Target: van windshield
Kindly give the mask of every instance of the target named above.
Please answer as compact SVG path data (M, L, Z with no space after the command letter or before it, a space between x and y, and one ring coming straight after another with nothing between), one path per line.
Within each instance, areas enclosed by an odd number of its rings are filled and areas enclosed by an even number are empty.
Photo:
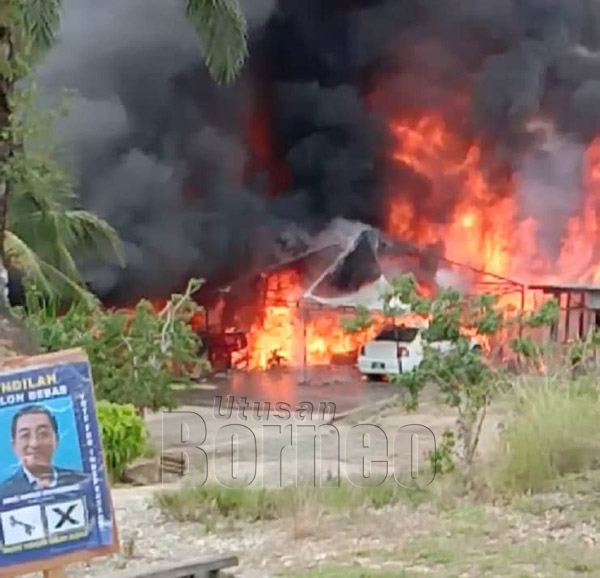
M379 333L375 339L375 341L392 341L410 343L415 339L420 329L411 327L390 327L392 328L387 328Z

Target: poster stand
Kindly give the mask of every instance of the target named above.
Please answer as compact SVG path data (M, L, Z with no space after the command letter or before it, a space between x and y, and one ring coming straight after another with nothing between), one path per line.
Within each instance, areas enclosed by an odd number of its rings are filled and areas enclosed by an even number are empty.
M115 511L106 474L106 465L104 464L103 472L104 482L109 492L109 504L112 521L112 533L113 539L111 545L92 549L86 549L55 556L45 560L34 561L17 564L4 568L0 567L0 578L17 578L24 575L41 572L44 578L66 578L66 568L72 564L88 562L95 558L114 554L120 552L120 542L115 517ZM85 350L81 348L76 348L59 352L28 357L24 356L17 356L0 361L0 375L7 371L75 363L90 363Z

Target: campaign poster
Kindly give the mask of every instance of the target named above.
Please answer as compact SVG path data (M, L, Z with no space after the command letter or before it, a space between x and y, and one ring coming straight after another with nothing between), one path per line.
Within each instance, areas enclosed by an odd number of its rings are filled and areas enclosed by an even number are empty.
M73 559L75 553L109 552L118 547L109 488L106 475L95 405L90 365L83 349L28 358L18 366L7 368L0 366L0 576L12 569L25 565L28 569L50 567L59 559Z

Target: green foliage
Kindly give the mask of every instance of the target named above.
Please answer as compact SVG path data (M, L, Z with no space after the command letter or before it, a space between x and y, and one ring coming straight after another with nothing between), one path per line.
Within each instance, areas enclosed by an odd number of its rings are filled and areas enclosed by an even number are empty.
M355 317L348 319L340 319L340 325L346 332L351 334L360 332L365 330L372 326L374 322L368 309L363 306L358 306Z
M410 304L415 296L417 291L417 283L414 275L410 274L391 280L391 290L386 293L383 297L384 304L389 306L389 302L394 298L399 299L401 303Z
M25 31L24 37L28 40L32 51L35 54L49 49L55 42L59 27L60 14L61 4L60 0L19 0L18 2L12 0L19 9L19 14L21 21L21 29Z
M237 76L247 57L247 24L238 0L185 0L185 9L191 23L197 31L201 42L205 60L210 73L217 82L230 82ZM59 30L61 5L61 0L5 0L5 5L0 11L3 22L9 25L16 55L11 64L15 77L20 78L25 76L29 66L54 44Z
M144 421L137 413L134 405L122 405L111 403L107 401L98 401L97 406L97 412L106 464L109 474L114 481L122 478L126 465L145 454L148 442L146 429Z
M492 398L506 381L502 370L494 367L483 358L481 347L475 348L470 338L465 337L465 330L492 338L509 325L494 295L467 297L450 288L441 290L435 297L430 299L418 295L416 279L411 274L391 282L391 288L382 298L384 316L395 318L406 310L426 316L429 320L428 328L421 333L425 341L423 360L419 367L408 373L391 376L391 381L400 385L405 394L404 401L407 410L413 411L418 408L420 393L427 384L437 384L445 403L457 411L457 440L452 439L452 451L457 444L458 455L467 465L471 464L475 455L488 406ZM530 327L539 327L555 322L558 314L557 302L548 302L538 311L528 314L523 321ZM523 339L514 342L515 346L525 352L534 351L533 341ZM356 326L364 326L369 319L362 313L355 322ZM432 346L436 342L446 342L447 346L441 350Z
M304 487L290 486L279 488L268 488L254 489L250 487L233 488L205 485L184 487L178 490L158 493L154 496L155 502L165 515L178 521L189 521L205 523L216 518L238 519L252 522L262 520L293 518L300 512L364 512L365 507L377 509L400 503L417 505L427 500L430 495L427 488L404 488L391 478L372 487L361 487L348 483L326 487L312 486L309 481ZM211 530L215 526L211 522Z
M59 26L60 8L61 4L60 0L4 0L0 10L0 24L8 28L10 32L9 40L12 46L11 57L8 61L1 50L0 72L2 76L13 83L27 74L32 64L39 58L41 54L53 45Z
M383 313L388 317L393 317L402 314L408 309L418 314L425 316L431 312L431 300L421 297L418 293L418 288L416 280L412 273L398 278L391 280L391 288L381 296Z
M525 325L532 328L537 328L547 326L549 326L558 321L560 312L560 307L558 302L556 299L552 299L541 305L540 308L533 312L524 315L523 320Z
M172 408L174 404L171 385L175 378L174 369L198 362L196 356L198 341L188 322L189 316L198 310L190 295L199 288L199 282L192 280L185 295L174 295L162 312L156 313L149 302L141 301L132 312L118 311L106 311L99 307L80 304L73 305L62 315L58 315L56 306L47 304L34 295L29 298L29 315L25 316L25 321L34 332L42 348L46 351L56 351L73 347L83 347L87 352L92 366L96 396L114 403L134 405L139 412L146 408L156 411L164 407Z
M186 7L188 18L197 31L201 41L207 66L212 77L218 82L231 82L237 76L247 57L247 24L237 0L186 0Z
M402 373L391 376L390 381L400 386L404 395L403 402L407 411L417 411L419 404L419 397L422 390L427 383L427 377L426 373L418 369L412 372Z
M455 470L454 456L456 443L454 431L447 430L443 432L442 442L436 448L435 452L429 452L429 458L432 470L437 474L445 474L450 473Z
M451 344L444 353L425 343L423 360L419 367L410 372L392 376L391 381L400 385L406 394L404 398L406 409L412 412L418 408L420 392L428 383L437 385L446 403L457 411L458 438L461 448L460 456L468 464L472 463L477 447L482 424L486 414L486 410L500 375L485 362L480 348L473 348L471 340L463 335L465 328L475 329L479 335L494 335L501 329L503 316L497 307L497 299L490 295L467 299L454 289L443 289L432 300L417 295L417 285L412 275L393 281L391 292L384 296L384 312L389 315L385 305L395 298L410 306L411 311L429 316L429 325L423 332L423 338L430 343L443 341Z
M533 341L531 337L525 336L526 337L516 338L511 340L510 345L512 350L519 355L526 359L533 359L537 357L540 353L540 351Z
M71 178L56 161L51 137L53 113L36 113L36 96L35 85L16 93L11 99L13 110L8 137L13 147L12 154L1 170L0 178L11 182L4 246L7 264L18 269L24 274L25 280L50 297L92 303L95 299L86 288L79 272L78 260L88 257L100 258L124 264L121 244L116 230L99 217L80 208Z
M502 328L503 320L502 312L497 308L498 302L497 298L492 295L481 295L471 300L469 304L470 308L469 316L472 324L479 335L493 336Z
M596 383L558 381L541 385L529 383L515 392L514 417L506 426L502 436L499 454L494 461L491 482L495 489L521 495L529 491L540 491L552 487L560 477L566 474L587 471L597 463L600 456L597 441L597 425L600 419Z
M460 338L461 320L463 316L463 304L459 293L452 289L443 289L435 299L431 301L430 311L432 316L428 329L424 331L423 335L429 341L454 341Z
M467 338L460 337L454 341L452 349L443 354L431 348L426 348L423 362L416 372L421 374L423 382L437 384L445 403L457 411L458 441L460 442L459 455L468 466L472 463L478 446L481 429L487 409L499 381L499 372L486 363L480 350L474 350Z

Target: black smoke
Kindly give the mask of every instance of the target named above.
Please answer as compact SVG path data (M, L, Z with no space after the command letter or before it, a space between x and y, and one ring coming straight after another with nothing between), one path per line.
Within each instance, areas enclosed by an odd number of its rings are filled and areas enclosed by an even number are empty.
M65 0L61 40L37 73L46 103L54 103L63 88L73 89L70 114L56 129L60 152L75 172L83 205L113 223L126 242L128 266L124 271L116 265L93 263L85 267L91 285L106 301L156 295L178 289L191 274L220 282L252 267L258 268L306 247L311 235L337 216L381 226L385 221L388 195L399 191L426 199L430 184L390 158L394 140L387 129L390 118L403 118L436 108L465 140L485 138L490 172L501 166L517 173L539 144L539 136L528 128L528 121L536 117L550 119L564 139L578 147L600 133L600 10L595 2L580 0L244 0L243 5L251 26L250 61L234 86L218 87L209 79L201 59L197 40L177 0ZM553 206L573 210L578 200L562 199ZM423 210L443 221L438 208L425 205ZM573 194L567 190L549 196Z

